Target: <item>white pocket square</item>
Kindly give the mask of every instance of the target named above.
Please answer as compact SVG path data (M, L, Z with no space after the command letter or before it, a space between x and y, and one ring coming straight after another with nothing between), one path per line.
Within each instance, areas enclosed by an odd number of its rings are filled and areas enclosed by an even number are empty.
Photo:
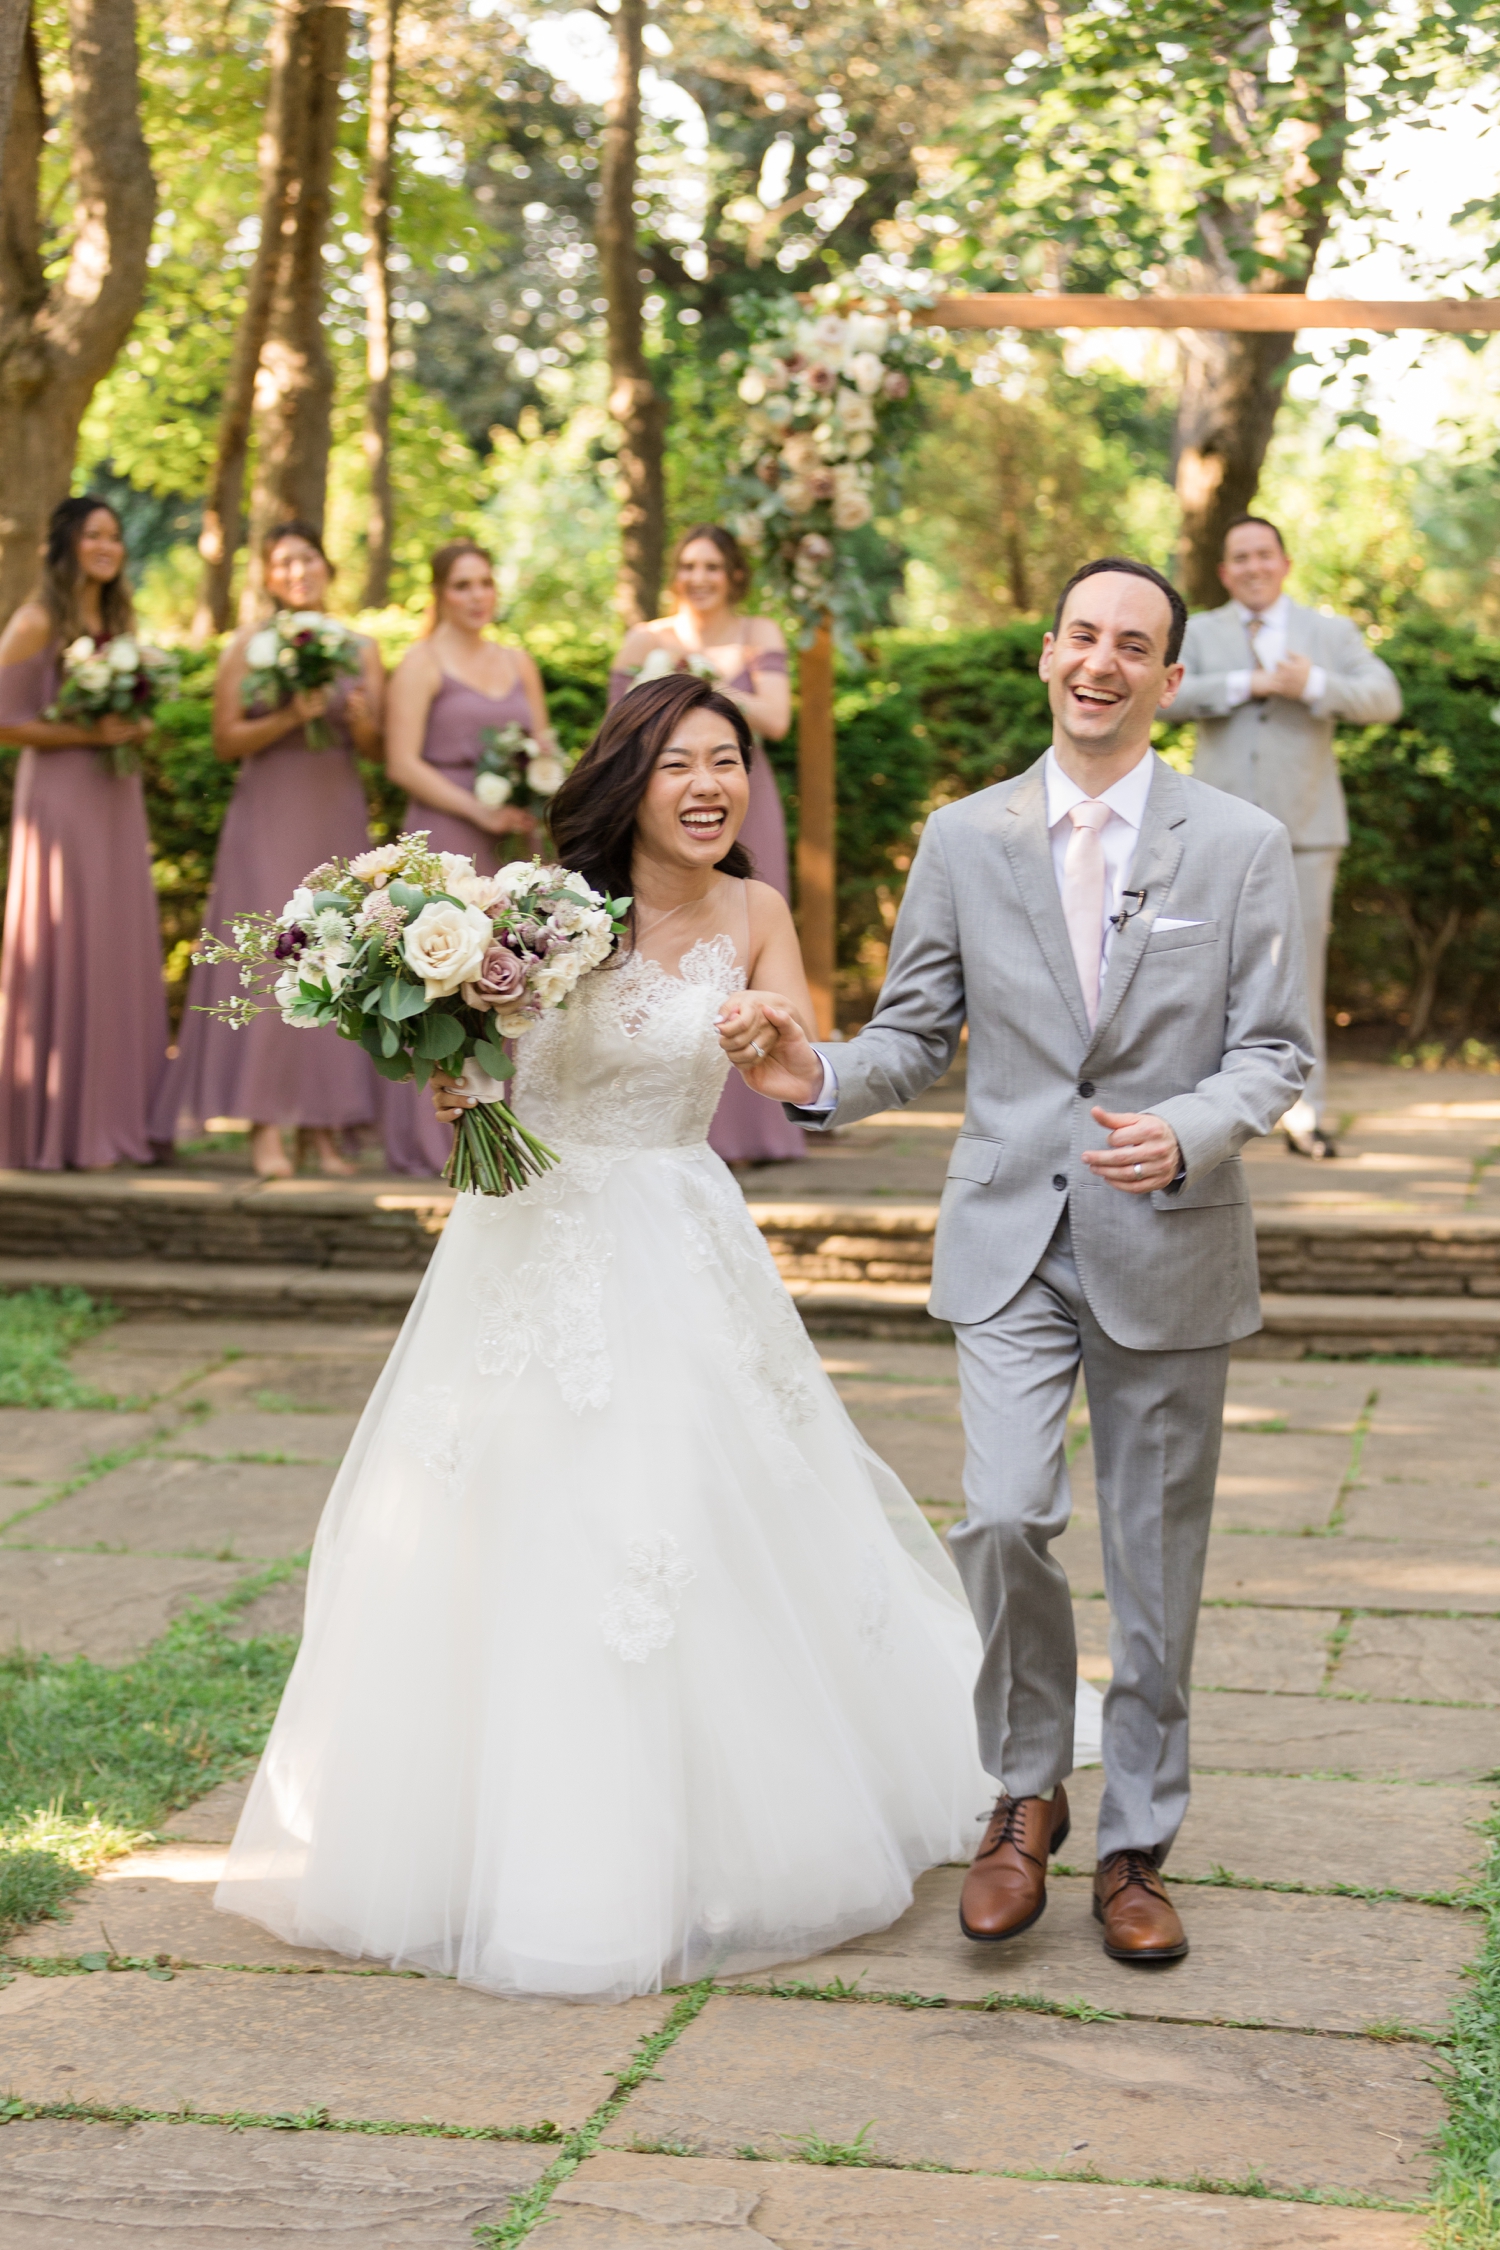
M1187 928L1204 926L1202 919L1178 919L1158 916L1152 926L1153 932L1162 932Z

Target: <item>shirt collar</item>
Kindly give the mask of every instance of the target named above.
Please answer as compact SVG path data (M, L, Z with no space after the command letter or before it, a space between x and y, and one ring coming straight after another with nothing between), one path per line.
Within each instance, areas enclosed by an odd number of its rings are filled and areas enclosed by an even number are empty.
M1144 819L1148 797L1158 760L1154 751L1149 751L1131 771L1102 793L1099 800L1130 827L1139 832ZM1069 778L1060 766L1053 748L1049 746L1044 765L1047 823L1049 830L1066 817L1073 805L1088 801L1088 795Z
M1257 619L1262 625L1286 628L1289 598L1284 591L1266 611L1258 613L1238 601L1234 605L1240 622L1248 628Z

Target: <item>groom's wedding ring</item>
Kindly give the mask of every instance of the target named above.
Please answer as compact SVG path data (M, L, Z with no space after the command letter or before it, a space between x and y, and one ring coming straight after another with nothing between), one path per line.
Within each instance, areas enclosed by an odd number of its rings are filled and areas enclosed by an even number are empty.
M1144 1166L1138 1162L1133 1166L1134 1175L1139 1178L1143 1175Z

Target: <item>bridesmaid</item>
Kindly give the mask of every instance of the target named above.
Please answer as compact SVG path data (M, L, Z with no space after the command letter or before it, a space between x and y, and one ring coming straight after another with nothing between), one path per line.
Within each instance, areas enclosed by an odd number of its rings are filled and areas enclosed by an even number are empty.
M470 855L482 873L494 873L500 862L497 839L517 835L528 853L536 846L537 824L531 814L511 806L485 808L472 793L484 730L516 724L548 750L554 747L540 676L529 654L486 637L498 602L491 558L477 544L460 538L439 549L430 562L432 597L426 633L405 655L391 677L385 759L390 779L410 792L404 826L429 831L433 849ZM426 1095L412 1084L381 1081L380 1106L387 1161L393 1171L428 1175L441 1171L451 1148L451 1130L437 1121Z
M241 692L252 625L236 632L221 658L215 688L214 747L221 760L242 762L220 837L204 928L222 935L242 913L279 912L305 874L324 858L356 855L368 847L367 805L354 751L373 757L380 747L384 675L376 646L364 639L359 678L298 695L275 710L245 712ZM199 1131L210 1118L228 1116L252 1119L252 1165L260 1177L287 1177L297 1169L283 1138L288 1129L308 1138L324 1175L343 1178L356 1170L338 1150L340 1132L372 1122L376 1112L375 1075L365 1052L330 1029L291 1029L269 1010L238 1030L200 1011L239 990L237 970L227 963L194 969L176 1059L169 1070L156 1109L155 1138L171 1140L183 1120ZM264 546L266 586L277 609L322 611L333 574L316 529L291 521L272 531ZM309 748L304 727L318 717L327 722L328 748Z
M165 1066L167 1022L158 916L140 776L116 774L107 750L143 740L149 726L113 716L93 725L41 720L60 683L60 652L82 633L100 641L134 629L120 522L106 502L84 495L64 501L51 517L40 591L17 610L0 638L0 744L20 748L0 975L0 1166L42 1170L89 1169L152 1161L149 1110Z
M738 606L749 587L750 569L738 539L722 525L698 524L680 539L673 562L672 583L675 607L671 614L630 630L609 676L609 704L626 692L653 652L664 652L685 670L690 656L708 660L722 686L745 714L760 744L786 736L791 716L787 650L782 634L772 619L741 614ZM732 1072L710 1128L710 1145L728 1163L787 1161L804 1155L803 1133L788 1122L780 1106L753 1092ZM762 747L750 770L750 807L738 839L753 860L755 875L791 900L784 813L774 773Z

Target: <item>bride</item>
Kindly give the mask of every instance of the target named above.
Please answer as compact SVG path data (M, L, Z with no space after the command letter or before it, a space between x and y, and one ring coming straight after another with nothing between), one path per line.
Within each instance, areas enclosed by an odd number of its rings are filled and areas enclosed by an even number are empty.
M728 1171L705 1142L727 1067L715 1028L749 986L785 996L810 1030L811 1008L789 911L734 843L749 802L750 733L736 705L701 678L674 676L640 684L619 702L553 805L557 854L603 892L633 895L633 942L519 1041L515 1106L562 1160L535 1185L503 1199L461 1195L334 1486L314 1544L304 1640L215 1898L293 1943L448 1974L487 1991L609 1999L808 1956L899 1917L921 1869L970 1855L994 1789L978 1762L970 1693L980 1649L953 1567L913 1501L848 1420ZM473 1098L444 1078L435 1089L440 1116Z

